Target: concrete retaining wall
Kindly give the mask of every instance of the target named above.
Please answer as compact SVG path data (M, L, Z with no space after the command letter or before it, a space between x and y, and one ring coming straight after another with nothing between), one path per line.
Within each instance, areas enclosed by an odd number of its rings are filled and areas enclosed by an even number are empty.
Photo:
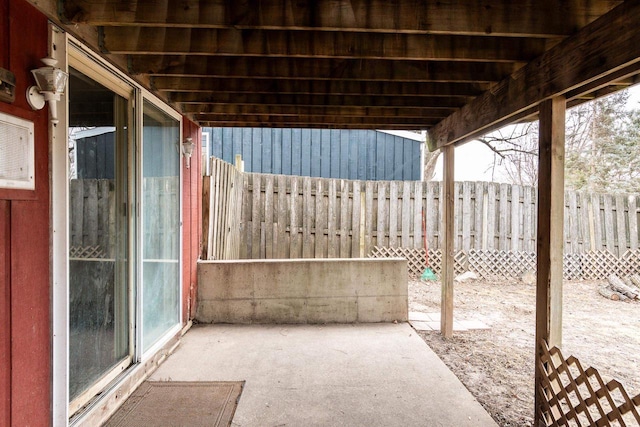
M406 321L408 313L407 271L406 260L399 259L313 259L267 260L202 261L198 265L198 303L196 320L206 323L338 323Z

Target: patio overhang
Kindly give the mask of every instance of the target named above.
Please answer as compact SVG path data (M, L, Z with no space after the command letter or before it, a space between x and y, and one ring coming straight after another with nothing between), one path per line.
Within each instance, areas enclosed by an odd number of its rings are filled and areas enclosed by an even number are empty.
M442 334L452 336L453 302L453 187L454 147L509 123L540 117L540 177L538 223L537 341L560 345L561 337L564 111L568 107L636 83L640 72L640 1L586 0L521 1L502 0L443 2L366 0L307 1L160 0L29 0L57 24L80 39L201 126L234 126L428 130L430 149L445 149L445 246L442 309Z
M592 98L599 91L606 91L616 81L625 80L633 83L640 69L640 33L634 30L640 20L640 5L636 2L626 2L547 51L541 56L520 69L437 124L429 132L429 145L431 150L451 144L460 144L510 123L536 115L543 101L562 96L570 106Z
M392 129L429 130L433 148L464 141L505 124L534 116L540 101L563 93L571 105L633 83L637 70L637 34L632 27L637 20L637 1L588 0L513 3L507 0L479 2L364 1L343 0L332 2L278 0L274 2L192 1L181 2L141 0L117 1L47 0L31 1L65 29L78 36L201 126L237 126Z

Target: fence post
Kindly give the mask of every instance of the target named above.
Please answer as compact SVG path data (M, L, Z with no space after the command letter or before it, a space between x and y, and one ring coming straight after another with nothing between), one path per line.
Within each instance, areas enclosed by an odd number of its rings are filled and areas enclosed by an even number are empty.
M359 248L359 256L364 259L365 256L365 220L366 216L365 201L365 192L360 192L360 225Z
M240 154L236 154L235 157L235 166L238 170L240 172L244 172L244 162L242 159L242 155Z

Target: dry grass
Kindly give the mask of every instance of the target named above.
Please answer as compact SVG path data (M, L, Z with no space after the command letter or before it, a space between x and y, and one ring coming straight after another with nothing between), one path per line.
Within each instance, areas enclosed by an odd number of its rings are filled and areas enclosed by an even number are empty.
M469 281L455 284L454 315L456 319L479 319L492 329L454 333L454 339L444 340L438 332L419 333L425 341L460 379L501 426L533 426L535 299L535 287L518 281ZM563 354L574 354L585 365L593 366L607 379L615 378L620 381L631 395L640 394L640 302L616 302L605 299L597 293L598 282L568 281L564 284ZM440 285L436 282L410 281L409 286L410 311L438 312L440 303Z

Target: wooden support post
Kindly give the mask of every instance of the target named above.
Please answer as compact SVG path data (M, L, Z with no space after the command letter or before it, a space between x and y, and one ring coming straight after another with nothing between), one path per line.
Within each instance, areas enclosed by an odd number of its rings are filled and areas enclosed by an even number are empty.
M443 221L442 225L443 235L442 272L441 283L442 288L441 293L441 332L444 338L451 338L453 335L453 294L454 272L454 233L455 229L454 214L454 205L455 201L454 192L454 152L455 148L452 144L443 148L443 166L444 170L443 177Z
M539 114L539 154L537 258L536 317L536 367L538 366L542 352L541 341L546 341L550 347L561 347L562 308L564 195L564 158L566 101L564 97L556 97L541 103ZM542 380L540 370L536 368L535 381L535 425L540 425L542 413Z

